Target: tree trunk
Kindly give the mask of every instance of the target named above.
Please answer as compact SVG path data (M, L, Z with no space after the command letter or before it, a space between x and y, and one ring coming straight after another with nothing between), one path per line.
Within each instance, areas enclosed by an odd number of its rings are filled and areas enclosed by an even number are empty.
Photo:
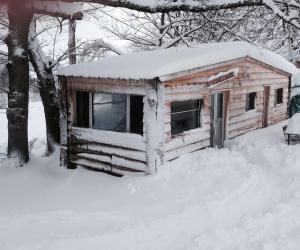
M76 30L76 21L74 20L69 20L69 28L68 41L68 45L69 63L72 64L76 64L76 36L75 38Z
M17 159L20 166L29 161L28 138L28 110L29 88L29 71L28 48L28 39L29 27L32 17L32 13L26 10L25 5L26 1L10 0L8 4L9 32L5 40L8 48L8 62L7 66L9 73L9 89L7 114L8 124L8 144L7 151L8 157Z
M47 144L47 148L48 154L54 153L55 148L53 143L60 144L60 112L58 96L58 91L56 87L54 76L50 65L46 65L46 63L50 64L46 59L44 54L36 37L35 28L33 22L30 32L29 38L29 43L28 50L30 61L34 68L37 75L38 81L38 86L44 109L45 118L46 122Z
M53 74L52 74L51 78L47 79L38 79L39 83L39 90L41 98L43 103L46 123L47 139L47 150L49 154L53 153L55 149L53 144L60 144L60 113L58 97L57 91L55 85Z

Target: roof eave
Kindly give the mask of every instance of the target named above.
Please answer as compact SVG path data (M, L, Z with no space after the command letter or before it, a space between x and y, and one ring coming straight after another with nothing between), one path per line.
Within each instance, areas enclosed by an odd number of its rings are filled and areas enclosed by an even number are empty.
M186 75L208 70L226 65L234 63L237 63L245 60L249 61L253 63L258 63L264 66L272 69L272 70L287 76L291 77L292 73L283 70L278 68L259 60L247 55L247 56L242 57L217 63L196 68L192 69L184 70L185 71L176 72L165 75L159 76L160 81L166 81L175 79Z

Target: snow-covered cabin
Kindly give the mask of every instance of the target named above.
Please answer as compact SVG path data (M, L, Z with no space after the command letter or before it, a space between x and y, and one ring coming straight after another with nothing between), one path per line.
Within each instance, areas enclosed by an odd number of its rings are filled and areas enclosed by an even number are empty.
M248 132L286 119L291 75L295 69L295 66L273 52L242 42L233 42L229 43L216 43L199 45L191 48L180 47L151 51L132 53L105 59L98 62L73 65L60 69L58 73L62 89L62 99L68 109L68 126L66 136L69 168L79 164L91 168L118 174L133 172L150 174L156 171L163 163L174 159L185 153L196 151L209 146L222 146L224 141Z

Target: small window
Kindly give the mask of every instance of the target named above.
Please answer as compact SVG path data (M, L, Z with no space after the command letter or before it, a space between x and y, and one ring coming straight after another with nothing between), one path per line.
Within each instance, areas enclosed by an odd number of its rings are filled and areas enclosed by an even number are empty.
M256 92L253 92L246 94L246 111L254 110L255 108L255 102L256 96Z
M81 127L88 128L89 126L89 111L88 113L89 107L89 92L77 92L76 95L76 126Z
M201 110L201 100L191 100L187 101L171 102L171 133L172 135L176 135L189 130L197 128L201 126L200 118Z
M275 92L275 105L280 104L284 103L283 102L283 88L278 88L280 89L276 89Z

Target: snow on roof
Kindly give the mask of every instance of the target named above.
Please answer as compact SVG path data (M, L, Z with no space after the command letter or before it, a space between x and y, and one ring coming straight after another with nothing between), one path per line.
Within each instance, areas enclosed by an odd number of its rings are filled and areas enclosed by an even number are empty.
M273 52L255 46L245 42L225 42L221 43L211 43L198 45L194 47L174 47L166 49L162 49L151 51L147 51L124 54L119 56L103 59L98 62L96 62L72 65L58 69L58 75L82 77L116 78L131 79L151 79L164 76L171 74L215 64L248 56L281 70L292 74L295 70L295 66L279 55Z

